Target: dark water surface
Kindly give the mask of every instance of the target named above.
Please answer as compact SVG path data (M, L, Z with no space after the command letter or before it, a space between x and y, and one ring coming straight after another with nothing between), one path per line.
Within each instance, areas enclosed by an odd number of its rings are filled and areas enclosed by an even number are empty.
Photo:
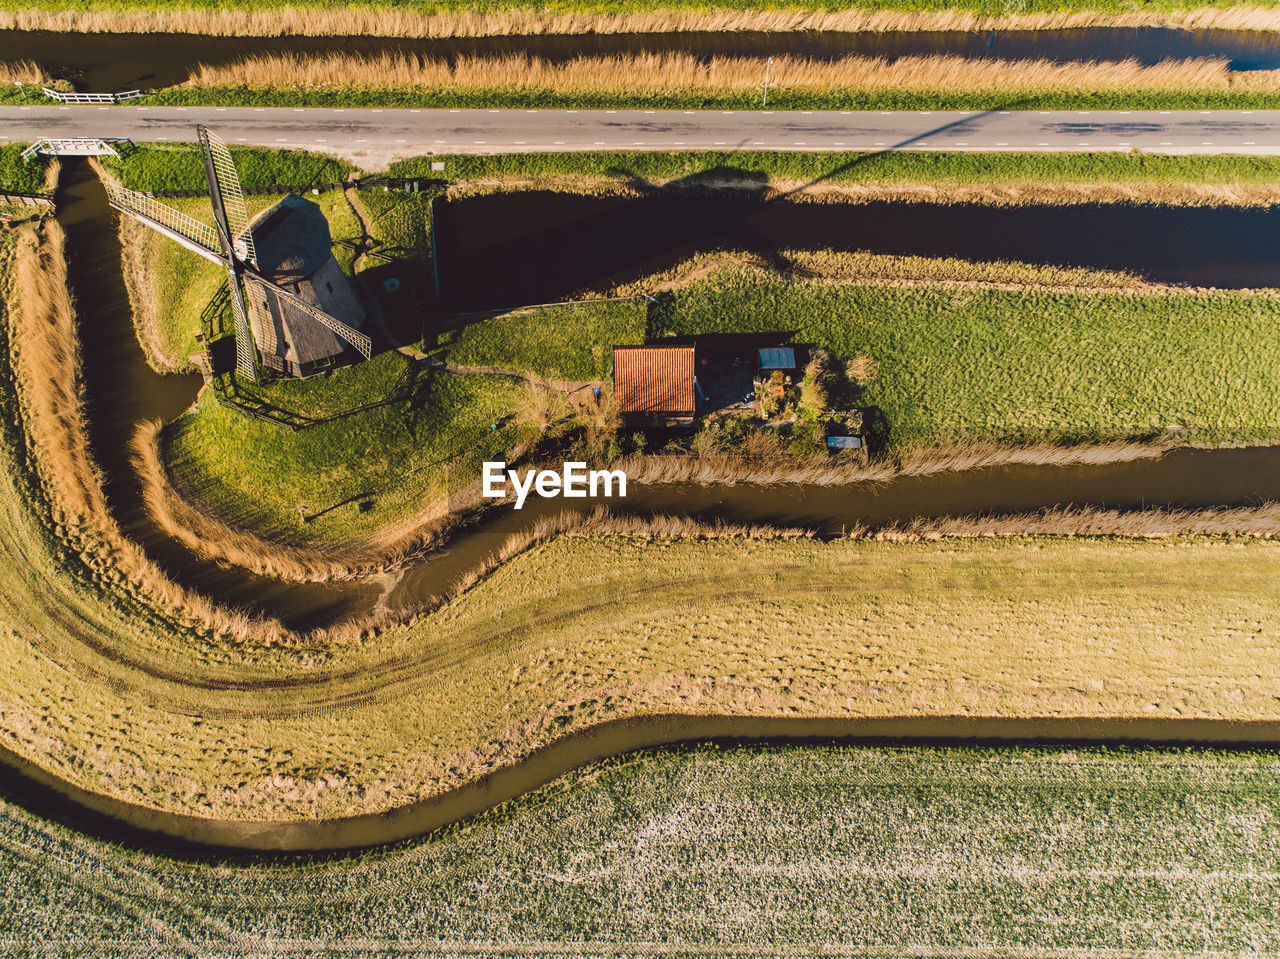
M461 312L554 301L587 288L603 288L667 270L699 252L737 248L771 256L779 249L856 251L1106 269L1134 273L1154 282L1233 288L1280 287L1280 211L1273 208L1163 207L1154 205L1090 204L1055 206L880 202L858 203L800 203L737 192L655 192L640 196L588 196L532 191L475 196L436 204L441 299L445 308ZM757 175L726 168L719 172L749 179Z
M196 63L221 65L259 54L409 54L454 60L461 57L526 54L558 62L580 56L646 53L687 53L698 57L790 55L827 60L854 55L888 58L945 54L970 58L1041 59L1058 62L1136 59L1147 65L1170 59L1215 57L1229 60L1234 70L1280 69L1280 36L1264 32L1151 28L1089 28L1045 31L731 32L503 36L470 38L414 39L368 37L212 37L184 34L120 34L0 31L0 60L34 59L55 77L71 80L80 90L96 92L160 88L185 81Z

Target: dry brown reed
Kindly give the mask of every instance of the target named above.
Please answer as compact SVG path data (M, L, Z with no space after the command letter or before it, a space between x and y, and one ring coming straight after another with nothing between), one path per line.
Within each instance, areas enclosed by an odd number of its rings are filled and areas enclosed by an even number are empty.
M652 10L620 14L603 12L563 13L527 8L487 13L460 11L429 13L374 3L318 10L299 4L253 9L225 7L216 9L157 4L154 9L8 10L0 13L0 29L50 30L80 32L169 32L227 36L348 35L416 37L706 31L781 31L1012 30L1160 26L1193 29L1280 30L1280 9L1274 6L1209 7L1160 12L1132 11L1120 13L1089 11L988 15L953 9L926 11L866 10L811 11L802 9L762 10L671 10L656 4Z
M28 60L0 62L0 84L11 85L19 84L24 85L49 85L52 81L49 75L35 62Z
M1269 502L1257 507L1192 510L1167 510L1153 509L1130 511L1091 509L1051 509L1038 512L980 517L955 517L921 520L871 531L863 529L851 531L851 537L891 541L912 541L951 538L987 538L1027 536L1086 537L1112 537L1145 539L1192 536L1272 538L1280 535L1280 503Z
M16 239L9 313L12 358L27 437L39 477L49 499L52 521L77 545L90 572L106 587L134 592L160 609L214 635L271 644L297 639L274 620L258 619L219 606L171 581L120 529L106 504L100 472L88 449L75 314L68 290L62 228L52 219L25 230Z
M721 251L696 255L667 270L608 290L611 296L631 296L682 288L721 270L735 270L745 274L771 278L785 277L799 282L836 284L865 283L888 286L908 286L927 285L932 288L974 288L1020 290L1030 285L1043 292L1110 292L1118 290L1152 294L1185 293L1200 289L1152 283L1133 275L1120 272L1011 262L986 262L957 259L879 254L862 251L812 251L783 249L774 260L744 251ZM786 271L779 270L778 260L788 264Z
M755 93L761 86L766 60L755 57L715 57L704 59L682 53L579 57L560 62L522 55L458 58L455 62L407 54L332 54L313 56L294 54L264 55L225 65L197 65L189 84L196 86L299 86L323 88L414 88L470 90L554 91L568 93L608 92L644 96L717 93ZM978 60L953 56L913 56L896 59L849 57L832 61L780 56L769 67L771 87L781 92L820 94L827 91L908 91L991 92L1016 90L1039 93L1086 90L1103 92L1224 91L1233 83L1227 59L1168 60L1148 66L1136 60L1113 62L1078 62ZM1280 90L1280 71L1252 71L1248 89L1258 92Z
M636 456L619 463L632 482L641 484L692 483L707 485L758 485L800 484L830 486L869 482L885 482L904 476L918 476L1012 465L1097 465L1159 458L1170 449L1166 446L1129 442L1059 446L1045 444L1009 447L987 442L910 452L898 458L867 464L834 464L826 460L810 463L797 463L780 459L771 461L721 454L702 456Z

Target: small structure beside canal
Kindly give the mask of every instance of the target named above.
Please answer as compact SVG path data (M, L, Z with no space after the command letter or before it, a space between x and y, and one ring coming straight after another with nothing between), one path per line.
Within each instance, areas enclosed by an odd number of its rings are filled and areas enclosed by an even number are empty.
M692 344L679 345L615 346L613 352L614 395L625 424L637 426L671 426L692 424L696 414L695 352Z

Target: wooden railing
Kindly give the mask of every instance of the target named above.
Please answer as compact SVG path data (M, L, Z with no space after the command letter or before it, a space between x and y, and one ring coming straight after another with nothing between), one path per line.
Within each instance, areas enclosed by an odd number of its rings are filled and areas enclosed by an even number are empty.
M43 86L42 90L47 97L65 103L88 104L115 104L142 96L142 91L134 90L115 93L86 93L57 91Z

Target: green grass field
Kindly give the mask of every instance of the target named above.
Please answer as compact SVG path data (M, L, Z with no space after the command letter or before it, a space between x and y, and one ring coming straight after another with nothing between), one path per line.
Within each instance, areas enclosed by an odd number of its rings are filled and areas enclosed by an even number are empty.
M554 954L813 955L1039 956L1273 954L1280 946L1272 907L1280 892L1280 835L1271 825L1280 796L1280 769L1273 754L1076 749L988 750L821 745L789 748L703 746L641 753L588 768L507 807L399 848L329 861L223 866L143 854L88 838L6 803L0 804L0 872L8 892L0 906L0 950L23 954L32 941L65 957L184 948L197 955L316 955L358 940L361 956Z
M391 164L389 176L441 179L457 184L473 184L487 180L538 181L552 177L604 178L623 186L685 181L695 186L699 181L736 178L744 181L855 185L922 184L941 186L1026 185L1064 183L1099 184L1152 184L1162 188L1169 204L1177 202L1184 186L1272 185L1280 179L1280 158L1233 156L1159 156L1130 153L1058 154L975 154L934 152L846 153L676 151L672 152L592 152L419 157ZM444 161L444 173L431 171L430 163Z
M520 397L520 383L503 377L459 376L417 368L398 353L391 352L326 377L307 381L283 380L245 391L279 410L318 421L296 432L219 404L210 394L165 431L164 454L179 484L200 503L230 521L289 541L334 540L370 533L419 512L476 479L482 460L503 454L528 437L526 426L511 419Z
M1274 375L1280 331L1280 303L1273 296L1243 293L1146 295L1142 294L904 288L783 281L742 271L727 271L664 296L652 319L651 335L796 330L798 341L820 343L842 364L864 355L878 361L878 373L855 397L860 405L879 406L887 419L891 447L900 449L975 439L1081 441L1151 437L1175 425L1213 442L1272 437L1280 423L1280 379Z
M439 347L442 355L450 364L498 367L523 371L552 379L579 380L605 380L612 376L612 345L642 342L645 334L646 304L640 297L625 300L562 304L546 308L442 318L429 330L425 348Z
M314 186L342 182L353 169L349 164L326 155L296 150L279 150L230 146L230 151L243 187L248 191L293 189L301 192ZM132 146L119 159L107 157L99 161L127 187L144 192L180 191L205 192L208 187L201 158L196 146L185 144Z
M47 193L46 178L52 158L44 155L37 156L28 161L22 159L21 154L28 144L22 143L14 143L0 146L0 191L32 195Z

